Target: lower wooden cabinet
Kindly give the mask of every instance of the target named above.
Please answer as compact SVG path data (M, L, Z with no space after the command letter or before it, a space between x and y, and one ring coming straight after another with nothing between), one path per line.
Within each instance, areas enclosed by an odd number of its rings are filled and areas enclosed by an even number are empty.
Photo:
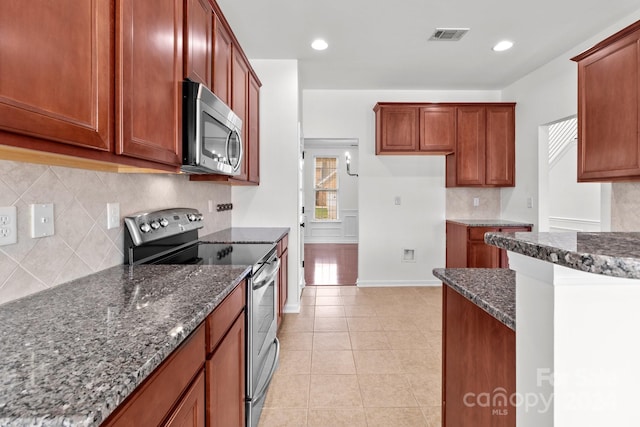
M117 408L101 426L106 427L131 427L180 426L245 427L245 371L246 367L245 342L245 310L246 280L235 288L191 335Z
M205 369L206 375L207 405L206 403L207 426L214 427L243 427L245 422L245 316L243 311L237 318L217 348L207 360Z
M280 268L278 280L279 280L278 289L278 314L277 321L278 327L281 325L284 306L288 298L288 233L278 243L277 249L280 262Z
M169 427L182 427L186 426L195 427L205 427L205 385L204 372L201 370L192 385L181 400L171 416L164 426Z
M516 425L515 410L511 397L516 391L515 331L510 329L448 286L443 285L443 331L442 426L458 427L463 426L486 427L512 427Z
M172 420L192 418L196 420L204 419L204 409L203 400L199 398L200 393L204 394L203 384L198 385L198 380L202 375L205 358L205 326L201 326L152 373L103 424L103 426L144 426L175 425ZM201 412L196 415L195 411Z
M491 227L483 226L479 227L475 226L471 226L452 221L446 221L446 268L509 268L508 259L506 251L497 247L491 245L487 245L484 241L484 234L488 232L527 232L531 231L531 227L525 226L501 226Z

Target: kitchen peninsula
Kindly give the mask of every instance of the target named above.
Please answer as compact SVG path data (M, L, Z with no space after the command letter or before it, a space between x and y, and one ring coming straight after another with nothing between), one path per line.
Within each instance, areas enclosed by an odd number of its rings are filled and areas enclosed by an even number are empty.
M640 233L598 233L566 232L562 233L486 233L485 242L508 251L509 263L516 276L516 292L515 305L517 316L516 343L516 423L518 427L561 426L640 426L640 413L636 410L640 372L640 345L637 339L637 330L640 323Z

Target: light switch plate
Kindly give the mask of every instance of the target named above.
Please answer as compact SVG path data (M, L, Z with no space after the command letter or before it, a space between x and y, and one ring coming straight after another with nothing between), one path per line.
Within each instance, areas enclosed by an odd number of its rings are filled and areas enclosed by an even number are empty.
M54 207L52 203L48 204L30 204L31 218L30 234L32 238L37 238L53 236L55 232L54 227Z
M17 243L17 211L15 206L11 206L7 207L0 207L0 246L6 245L13 244Z

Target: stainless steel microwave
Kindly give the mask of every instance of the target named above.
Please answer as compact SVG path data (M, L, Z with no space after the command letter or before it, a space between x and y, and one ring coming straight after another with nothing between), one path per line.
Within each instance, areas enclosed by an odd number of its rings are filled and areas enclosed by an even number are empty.
M210 174L239 175L243 156L243 145L241 137L242 121L230 108L203 84L185 80L183 86L183 158L181 170L186 173L193 174Z

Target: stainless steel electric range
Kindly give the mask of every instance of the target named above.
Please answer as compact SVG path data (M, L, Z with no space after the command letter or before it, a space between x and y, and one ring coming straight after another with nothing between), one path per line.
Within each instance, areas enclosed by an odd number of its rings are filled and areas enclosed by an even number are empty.
M143 212L125 217L125 237L124 241L125 263L130 265L145 264L191 264L214 265L252 265L248 286L246 306L246 417L246 427L257 427L269 384L277 366L279 355L279 343L276 336L277 326L277 298L279 261L276 254L276 246L272 244L230 244L210 243L199 240L198 231L202 226L203 215L198 210L187 208L174 208L150 212Z

